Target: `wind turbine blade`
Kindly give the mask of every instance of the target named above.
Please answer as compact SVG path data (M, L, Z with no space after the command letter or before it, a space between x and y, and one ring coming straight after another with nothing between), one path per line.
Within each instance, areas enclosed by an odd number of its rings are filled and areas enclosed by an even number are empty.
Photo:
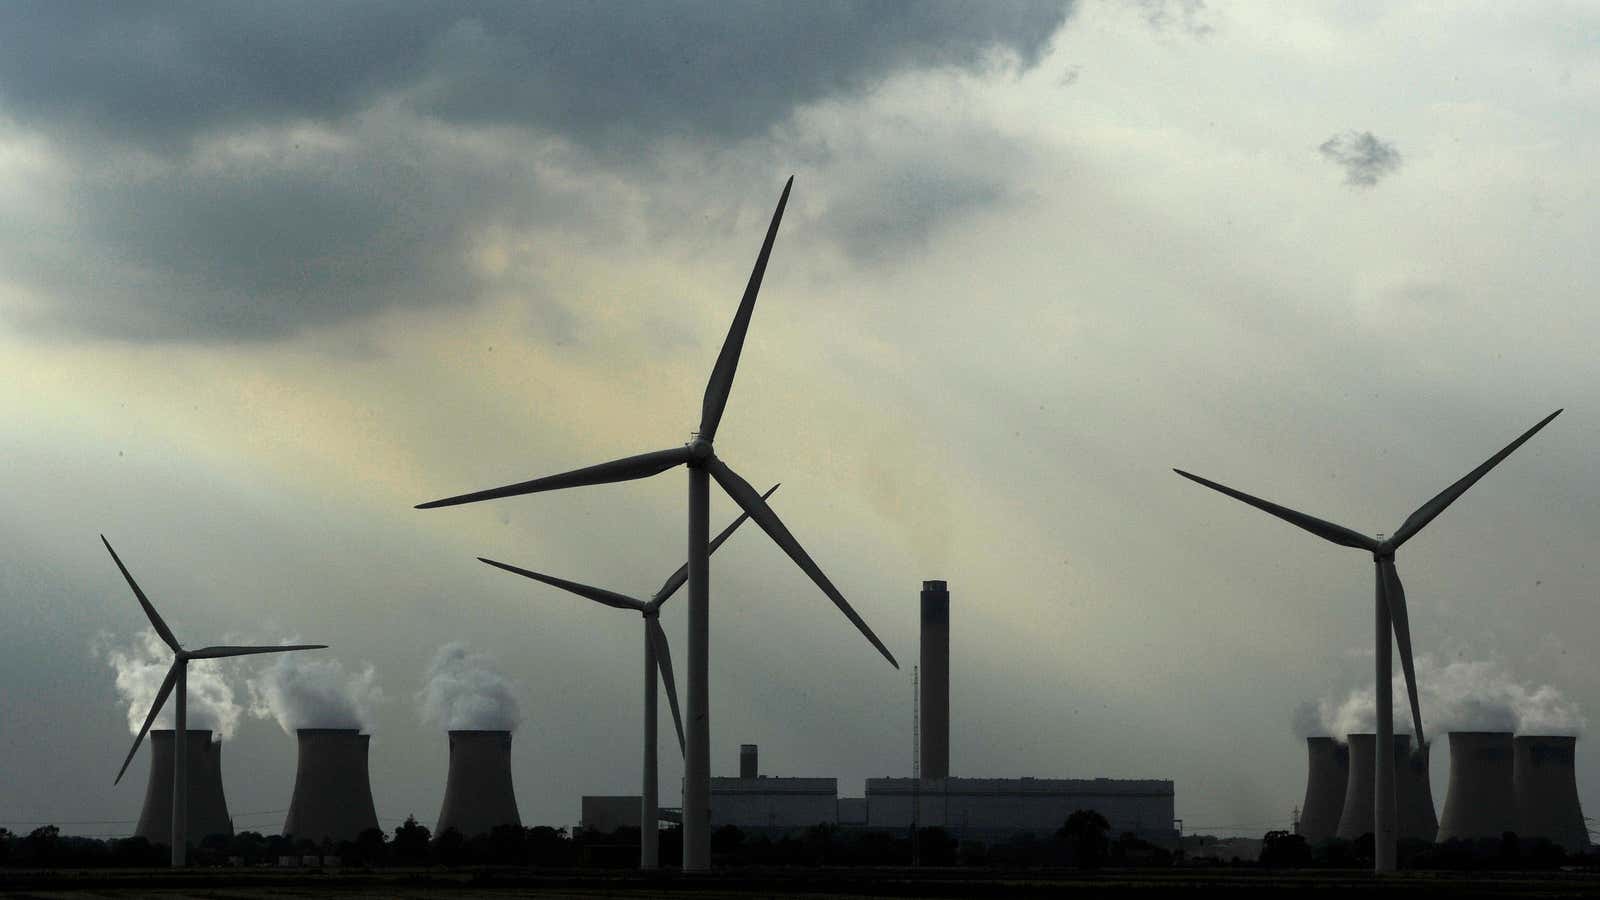
M108 541L102 534L102 541L142 607L152 625L164 642L175 652L182 649L179 643L170 629L156 611L153 606Z
M1376 539L1349 529L1247 494L1182 470L1174 469L1177 474L1262 510L1327 540L1340 545L1372 551L1378 549L1379 543Z
M1403 587L1392 559L1384 559L1379 563L1384 577L1385 597L1389 609L1396 641L1405 678L1415 731L1416 746L1420 750L1425 743L1420 710L1406 600Z
M713 440L726 405L755 303L793 183L792 175L786 183L772 218L765 238L739 306L711 375L704 395L702 416L699 434L707 441Z
M486 558L478 557L479 561L506 571L521 575L614 608L644 612L647 608L647 604L634 598L604 589L590 586L546 575Z
M651 601L651 605L658 608L687 581L687 562L669 577ZM709 543L708 556L714 553L748 517L748 513L742 513ZM776 484L761 496L766 500L780 487Z
M649 477L690 460L690 450L685 447L647 453L611 461L564 473L510 485L419 504L416 509L431 509L560 489L624 481Z
M325 649L328 645L282 645L260 646L233 646L219 645L199 649L188 654L189 659L207 659L317 649Z
M646 618L647 629L655 650L657 664L673 718L681 753L685 753L685 736L677 697L670 652L666 636L656 617L652 616Z
M142 741L172 690L176 680L179 666L184 662L180 659L174 661L157 693L146 719L114 781L114 785L119 783Z
M714 455L707 463L709 471L723 488L822 590L882 655L898 669L898 662L817 565L762 498L746 481Z
M1412 513L1391 538L1391 544L1397 548L1407 541L1441 513L1477 481L1560 414L1564 410L1558 409L1524 433L1517 439Z

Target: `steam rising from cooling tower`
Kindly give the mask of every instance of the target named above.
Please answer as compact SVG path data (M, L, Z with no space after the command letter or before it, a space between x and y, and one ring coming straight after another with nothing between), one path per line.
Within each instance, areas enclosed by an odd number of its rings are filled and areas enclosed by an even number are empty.
M1477 661L1456 660L1442 665L1431 655L1418 655L1415 664L1422 709L1430 732L1459 731L1485 731L1572 735L1580 733L1586 721L1577 705L1552 686L1530 684L1516 680L1503 665L1493 660ZM1371 685L1353 691L1339 699L1325 699L1312 707L1308 703L1295 713L1295 731L1300 738L1316 734L1347 734L1374 731L1376 724L1374 692ZM1396 704L1394 724L1397 732L1411 732L1409 713ZM1403 680L1395 678L1397 696L1403 689Z
M153 630L145 629L126 643L115 643L109 634L99 635L93 645L95 655L104 658L114 672L117 693L126 706L130 733L137 735L172 663L172 652ZM188 685L187 727L191 730L211 730L221 740L231 739L242 711L233 688L223 677L219 660L194 660L189 664L187 677ZM151 727L170 731L174 726L173 720L175 704L167 702ZM162 844L171 840L169 834L161 837Z
M520 723L520 710L508 680L488 655L469 651L464 643L452 642L444 645L436 652L428 668L424 687L417 695L420 715L424 721L442 726L449 731L513 732Z
M376 708L384 698L373 667L369 664L359 672L347 674L339 659L286 655L279 658L248 683L252 715L275 719L286 733L293 734L302 729L336 729L371 730Z

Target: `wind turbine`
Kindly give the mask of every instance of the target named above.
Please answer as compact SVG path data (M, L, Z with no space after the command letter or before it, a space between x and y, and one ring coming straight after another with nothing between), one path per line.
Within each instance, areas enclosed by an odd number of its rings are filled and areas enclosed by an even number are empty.
M1476 482L1562 412L1558 409L1469 473L1415 510L1391 536L1374 538L1236 490L1176 468L1175 473L1255 507L1336 544L1370 552L1375 566L1375 683L1377 743L1375 782L1374 869L1378 872L1393 871L1396 865L1396 810L1393 738L1391 629L1394 643L1399 646L1415 733L1417 753L1426 747L1421 719L1405 595L1394 561L1396 551L1471 487Z
M186 725L187 701L186 673L188 661L322 648L327 645L212 646L194 650L184 650L104 536L102 540L158 635L174 651L174 659L145 720L113 784L119 783L142 741L170 694L177 689L174 729L174 762L171 850L171 866L176 867L186 866L187 842L188 797Z
M685 741L667 638L659 623L659 609L687 580L687 563L675 571L648 601L542 574L479 556L481 562L570 592L610 607L640 612L645 622L644 663L644 723L641 806L641 869L656 869L659 865L659 837L656 826L659 819L659 804L657 766L657 670L664 682L682 754ZM707 554L713 554L749 516L742 513L710 543ZM779 487L775 485L761 497L768 499Z
M708 541L709 478L715 478L724 491L778 544L896 669L896 660L755 490L713 452L713 441L727 402L755 302L793 182L792 176L786 183L740 303L705 390L699 430L684 447L645 453L525 482L420 504L420 510L568 488L647 478L683 464L689 471L688 524L688 715L683 806L683 869L692 871L710 867L708 666L709 564Z

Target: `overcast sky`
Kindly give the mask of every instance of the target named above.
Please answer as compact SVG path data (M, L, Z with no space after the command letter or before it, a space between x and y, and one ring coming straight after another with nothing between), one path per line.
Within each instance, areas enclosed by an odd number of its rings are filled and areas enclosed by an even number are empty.
M893 671L761 532L740 533L713 561L712 771L734 773L739 743L757 742L767 774L838 776L842 795L859 795L863 778L909 772L918 587L947 578L952 592L952 772L975 776L1173 778L1186 830L1254 833L1285 826L1305 787L1295 710L1371 682L1371 562L1172 475L1177 465L1365 532L1390 532L1418 505L1557 407L1568 410L1402 551L1416 649L1435 662L1476 661L1600 709L1600 670L1593 665L1600 487L1595 471L1600 197L1600 13L1591 4L1104 2L1078 3L772 4L10 4L0 11L0 429L6 501L0 505L0 826L53 820L80 834L131 832L148 764L110 786L131 734L103 648L133 643L145 622L96 535L105 532L184 642L319 640L346 671L375 673L371 780L383 823L437 817L448 749L439 725L419 717L417 694L434 651L451 640L498 660L522 709L513 769L526 823L573 824L582 794L638 791L640 621L478 564L477 554L645 595L684 559L682 471L639 482L420 513L413 503L681 443L698 422L701 393L785 177L796 181L721 431L718 452L757 486L783 481L773 506L905 666ZM279 830L294 775L294 743L274 722L245 715L223 755L237 827ZM1583 800L1600 810L1600 750L1585 739L1578 753ZM222 667L242 706L264 663ZM682 776L663 703L662 785ZM682 665L685 604L677 599L663 619ZM1434 757L1434 800L1443 804L1447 753ZM716 493L713 529L734 514Z

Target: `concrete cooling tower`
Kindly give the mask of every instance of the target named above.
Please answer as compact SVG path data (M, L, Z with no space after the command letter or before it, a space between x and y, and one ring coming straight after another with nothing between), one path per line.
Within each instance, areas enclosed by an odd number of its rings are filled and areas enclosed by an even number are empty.
M1518 828L1513 786L1513 738L1511 732L1449 732L1450 772L1446 799L1438 837L1440 842L1455 840L1499 839L1506 832L1515 832Z
M378 826L368 773L369 735L360 734L357 729L297 729L298 761L293 794L283 833L297 840L308 840L319 844L326 840L353 841L364 831Z
M1396 772L1395 791L1397 808L1396 823L1397 836L1399 840L1418 839L1433 842L1437 829L1437 820L1433 809L1426 753L1412 755L1410 735L1395 735L1393 744ZM1376 735L1372 733L1348 734L1349 756L1349 774L1336 836L1353 841L1374 830Z
M1314 845L1334 837L1337 832L1344 803L1349 771L1349 752L1347 746L1339 743L1333 737L1307 737L1309 765L1305 797L1296 832Z
M1575 736L1516 736L1513 742L1513 790L1517 821L1517 834L1526 839L1546 838L1569 853L1583 853L1589 849L1588 834L1577 791L1575 773Z
M188 842L197 845L210 834L233 835L233 830L226 804L220 771L220 743L211 742L212 731L186 729L188 789ZM168 729L149 731L151 768L142 810L134 835L164 845L172 843L172 827L175 731Z
M444 800L435 831L436 836L452 828L465 837L490 833L497 825L521 825L513 788L510 760L511 732L488 730L453 730L448 732L450 757Z

